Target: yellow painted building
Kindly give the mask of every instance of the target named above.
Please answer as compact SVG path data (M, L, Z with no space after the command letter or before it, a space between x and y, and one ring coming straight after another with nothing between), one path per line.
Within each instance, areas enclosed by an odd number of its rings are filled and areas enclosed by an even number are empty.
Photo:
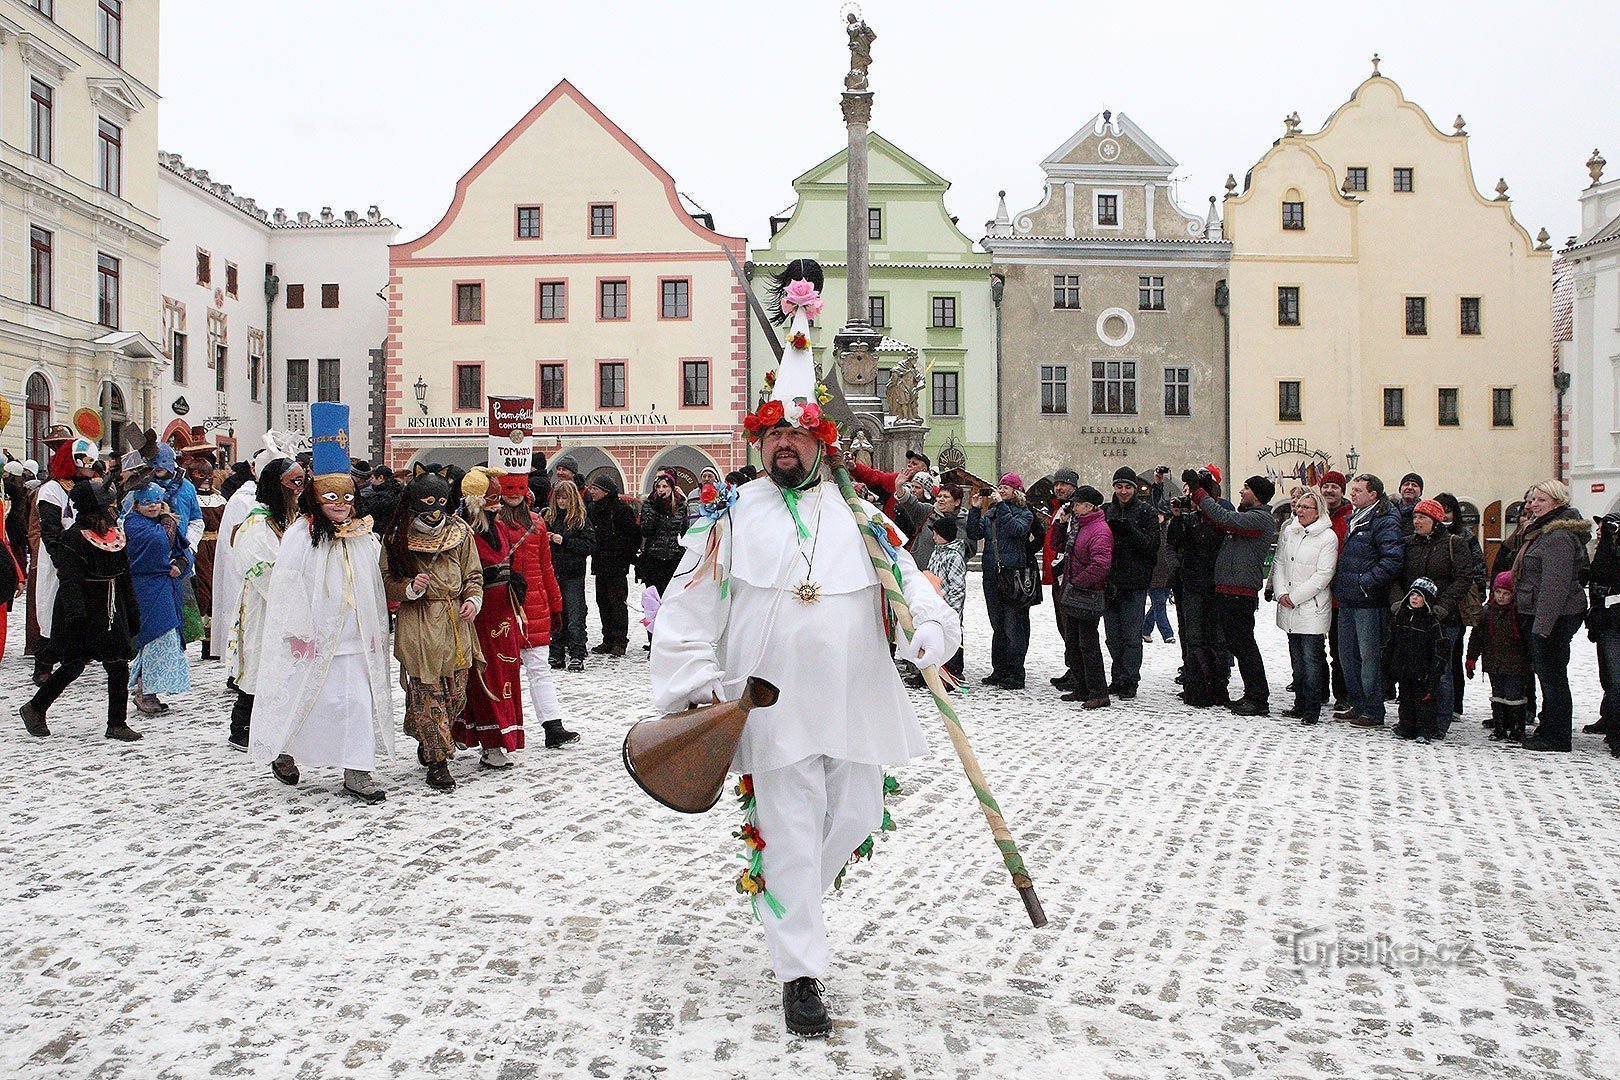
M1408 470L1424 475L1428 495L1448 490L1483 515L1486 539L1500 535L1500 508L1517 501L1528 486L1553 475L1554 393L1550 356L1551 251L1515 220L1502 183L1493 197L1480 194L1472 170L1463 118L1444 133L1376 68L1316 133L1302 133L1296 115L1285 122L1285 132L1224 202L1226 236L1233 246L1230 272L1232 476L1269 474L1279 480L1279 499L1296 477L1313 479L1328 468L1376 473L1392 490Z
M98 3L76 0L42 4L0 0L0 190L0 391L14 413L0 437L6 451L44 461L43 433L52 423L68 423L79 408L96 409L108 429L128 420L149 424L162 357L159 252L163 242L157 217L158 3Z
M534 397L535 446L551 464L567 454L586 476L611 476L627 490L649 490L657 471L669 468L687 488L707 465L727 472L747 460L739 431L746 397L746 298L726 256L745 259L745 240L716 233L707 214L687 207L669 174L571 84L562 81L461 178L445 216L423 237L391 247L386 382L387 457L395 466L421 461L472 465L486 458L486 397Z

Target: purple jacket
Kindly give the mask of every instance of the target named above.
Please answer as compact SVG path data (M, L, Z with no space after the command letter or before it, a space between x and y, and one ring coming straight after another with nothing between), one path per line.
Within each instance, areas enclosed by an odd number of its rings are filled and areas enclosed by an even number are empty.
M1070 526L1071 537L1063 567L1064 581L1070 588L1093 590L1101 588L1106 581L1113 561L1114 536L1103 512L1098 510L1083 518L1072 519Z

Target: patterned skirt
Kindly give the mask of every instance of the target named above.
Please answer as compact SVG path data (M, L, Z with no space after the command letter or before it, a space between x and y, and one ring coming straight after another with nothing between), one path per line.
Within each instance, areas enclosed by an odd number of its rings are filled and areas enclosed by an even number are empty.
M147 644L140 650L132 665L131 681L139 680L142 691L148 694L174 694L189 691L191 687L188 662L178 630L171 630Z
M429 682L409 677L405 678L406 708L404 720L404 732L420 744L421 758L429 764L446 761L455 756L456 747L451 736L451 725L460 715L465 706L467 694L468 669L462 669L440 680Z

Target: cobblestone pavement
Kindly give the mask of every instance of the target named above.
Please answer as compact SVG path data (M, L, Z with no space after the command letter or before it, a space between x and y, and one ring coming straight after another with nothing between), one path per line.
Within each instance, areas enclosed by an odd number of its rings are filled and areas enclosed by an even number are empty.
M390 799L376 808L339 798L336 771L314 769L292 790L226 747L227 705L218 663L198 667L198 686L131 746L101 739L103 699L92 672L52 711L53 738L30 740L16 717L28 670L16 647L0 669L1 890L8 931L0 946L0 1075L45 1077L630 1076L1002 1077L1022 1068L1062 1076L1620 1076L1618 763L1585 735L1573 755L1527 755L1485 741L1483 688L1471 682L1468 715L1443 745L1402 745L1385 732L1189 712L1172 699L1175 647L1148 645L1144 690L1133 703L1083 715L1044 687L1058 653L1050 606L1036 608L1029 691L974 691L961 711L1027 858L1052 922L1030 930L944 736L930 717L935 754L899 777L898 828L828 905L837 961L825 983L837 1030L826 1042L785 1037L761 938L736 892L732 809L684 818L653 804L623 773L618 743L644 702L644 653L558 677L581 744L571 751L528 750L517 770L480 773L475 754L456 760L457 792L430 793L402 736L400 760L379 773ZM1577 724L1593 718L1598 699L1591 648L1577 641ZM1262 612L1264 648L1275 685L1287 683L1285 641ZM988 641L977 581L970 590L969 639ZM984 674L985 645L969 650L969 676Z

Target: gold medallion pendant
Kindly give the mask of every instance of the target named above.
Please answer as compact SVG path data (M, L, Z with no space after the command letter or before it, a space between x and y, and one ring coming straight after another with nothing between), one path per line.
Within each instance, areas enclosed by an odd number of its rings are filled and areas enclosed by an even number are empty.
M797 601L805 605L813 605L819 602L820 596L820 587L818 583L807 579L801 582L794 588L793 593Z

